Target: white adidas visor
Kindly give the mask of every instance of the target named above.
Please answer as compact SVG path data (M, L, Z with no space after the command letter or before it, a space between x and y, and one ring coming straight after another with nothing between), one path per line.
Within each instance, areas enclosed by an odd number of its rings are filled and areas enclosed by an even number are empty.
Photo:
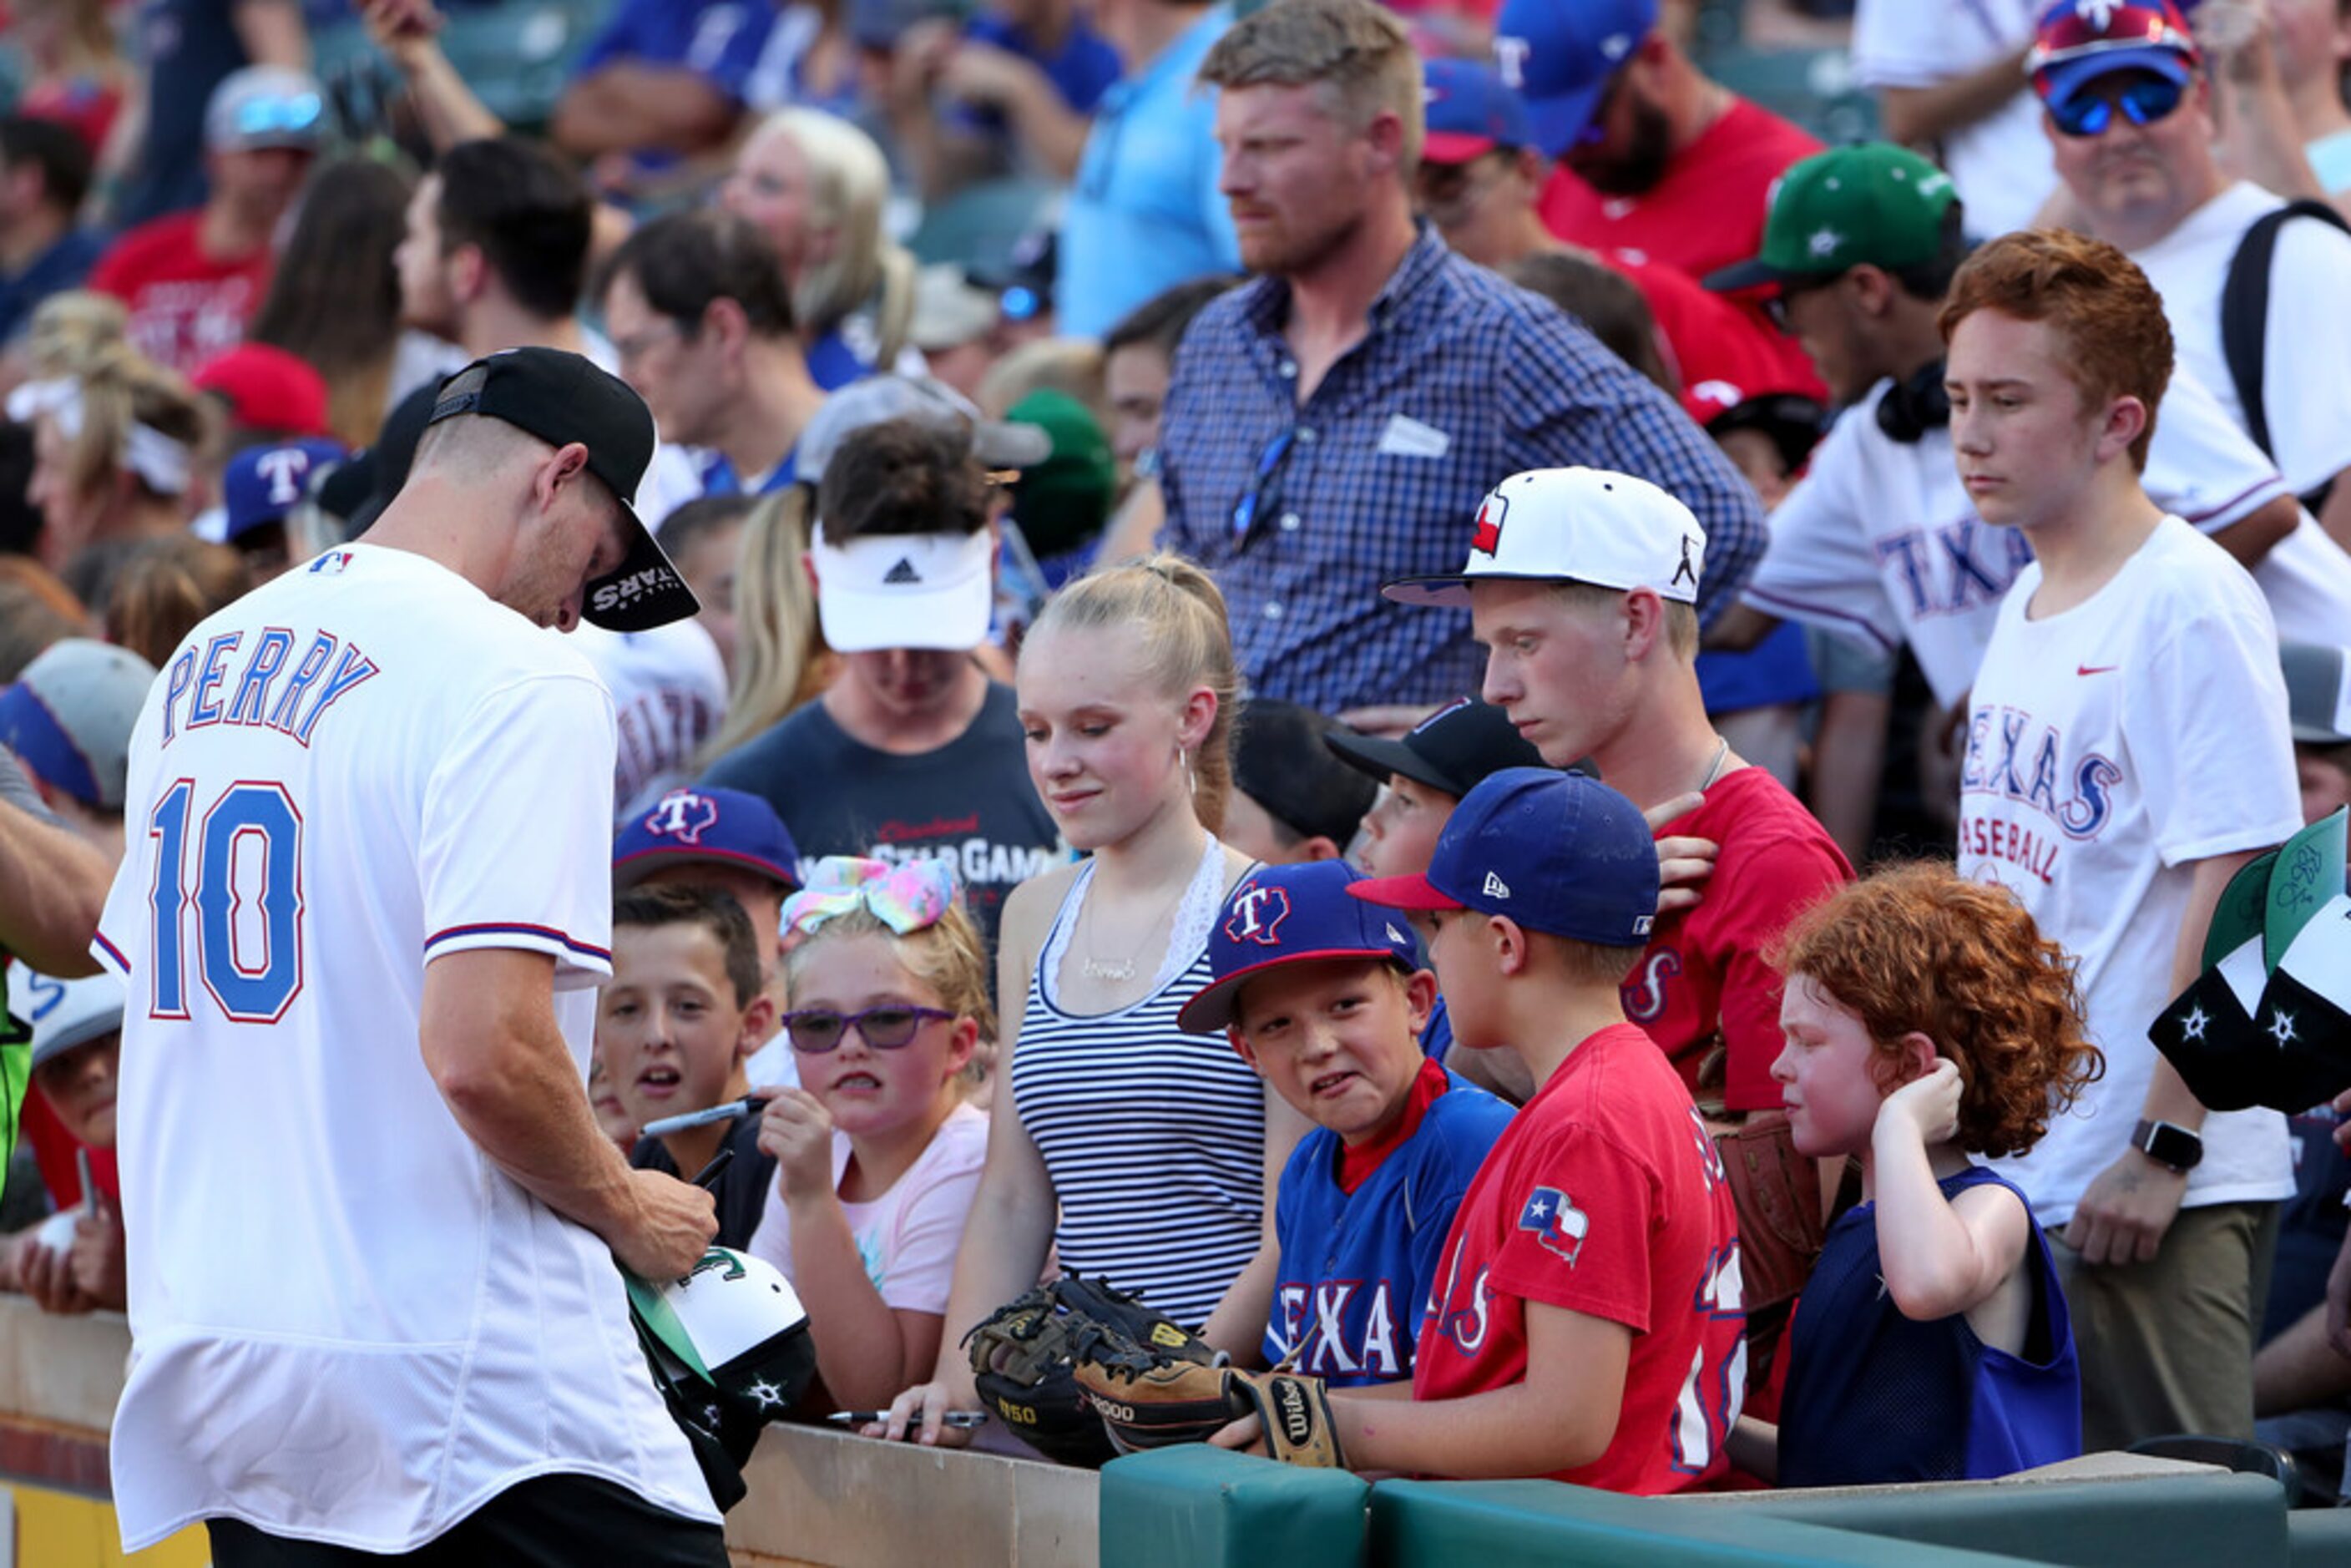
M859 653L904 648L968 651L987 640L993 604L994 533L984 528L969 535L936 534L869 536L837 548L828 542L820 521L811 541L820 624L829 647L840 653Z

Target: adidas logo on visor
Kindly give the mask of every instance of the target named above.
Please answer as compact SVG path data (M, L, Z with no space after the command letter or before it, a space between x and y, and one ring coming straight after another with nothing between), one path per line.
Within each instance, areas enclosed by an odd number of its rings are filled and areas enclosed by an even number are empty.
M901 558L882 580L884 585L918 585L924 580L909 558Z
M1510 890L1495 873L1489 871L1486 875L1483 886L1483 895L1506 900L1511 897Z

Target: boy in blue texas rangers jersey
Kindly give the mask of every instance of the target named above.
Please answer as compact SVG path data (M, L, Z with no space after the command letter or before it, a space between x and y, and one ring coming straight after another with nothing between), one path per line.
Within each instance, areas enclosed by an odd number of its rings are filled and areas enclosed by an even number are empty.
M1278 1287L1264 1342L1265 1358L1344 1387L1410 1379L1416 1331L1457 1205L1511 1114L1509 1107L1425 1056L1417 1042L1437 995L1406 921L1346 895L1359 875L1340 861L1259 868L1229 895L1209 940L1213 980L1180 1010L1179 1027L1193 1033L1225 1032L1235 1049L1295 1110L1317 1124L1285 1166L1277 1191Z

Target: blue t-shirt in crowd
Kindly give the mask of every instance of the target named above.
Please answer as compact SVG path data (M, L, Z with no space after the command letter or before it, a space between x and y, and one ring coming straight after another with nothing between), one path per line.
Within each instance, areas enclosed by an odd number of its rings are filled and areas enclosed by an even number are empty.
M702 77L733 101L742 101L745 83L758 62L778 14L773 5L758 0L625 0L601 33L589 43L573 69L575 77L584 77L616 61L684 68Z
M848 340L838 327L809 344L804 356L809 373L819 388L829 392L859 380L871 372L872 366Z
M992 14L975 16L965 26L965 38L994 47L1035 64L1051 82L1067 108L1080 115L1092 114L1106 92L1123 75L1120 58L1112 47L1080 16L1073 17L1061 46L1049 54L1039 47L1013 23ZM999 131L1004 124L1001 115L993 110L974 107L962 111L967 123Z
M2021 1267L2030 1275L2033 1303L2022 1355L1984 1345L1961 1313L1925 1322L1903 1315L1884 1285L1874 1202L1860 1204L1835 1221L1799 1302L1791 1330L1789 1376L1782 1406L1778 1480L1786 1487L1984 1479L2078 1457L2082 1451L2080 1374L2064 1298L2043 1232L2033 1225ZM1973 1166L1938 1183L1947 1201L1973 1186L1998 1185L2027 1201L2014 1186L1986 1167Z
M146 0L135 23L135 51L147 64L148 91L144 132L131 178L116 209L113 219L121 229L204 204L207 188L204 170L204 116L214 89L227 76L250 62L230 18L235 0Z
M1215 94L1196 88L1194 78L1206 54L1233 20L1228 6L1215 6L1145 65L1102 94L1065 208L1060 240L1056 303L1063 336L1101 337L1131 309L1176 284L1210 273L1239 270L1238 242L1226 202L1218 190L1220 155L1213 136Z
M716 449L702 449L693 455L704 496L726 496L746 493L746 486L728 459ZM789 487L797 478L797 449L789 454L747 493L765 497Z
M90 231L78 229L69 231L15 275L0 274L0 344L7 343L27 326L34 308L48 296L78 287L103 250L103 243Z
M1741 652L1700 652L1695 664L1707 714L1724 715L1759 707L1809 702L1820 695L1821 688L1811 664L1807 640L1800 624L1787 621L1751 649Z

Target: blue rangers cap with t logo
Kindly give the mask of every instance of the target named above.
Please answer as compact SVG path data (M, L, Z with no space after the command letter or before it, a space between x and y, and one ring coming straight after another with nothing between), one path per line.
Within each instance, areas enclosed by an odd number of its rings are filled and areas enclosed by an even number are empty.
M1257 868L1228 897L1209 937L1212 980L1179 1010L1178 1027L1188 1033L1215 1034L1231 1024L1238 991L1249 980L1272 968L1296 963L1333 960L1387 961L1409 972L1422 967L1420 947L1406 921L1347 895L1348 887L1363 879L1344 862L1333 860Z

